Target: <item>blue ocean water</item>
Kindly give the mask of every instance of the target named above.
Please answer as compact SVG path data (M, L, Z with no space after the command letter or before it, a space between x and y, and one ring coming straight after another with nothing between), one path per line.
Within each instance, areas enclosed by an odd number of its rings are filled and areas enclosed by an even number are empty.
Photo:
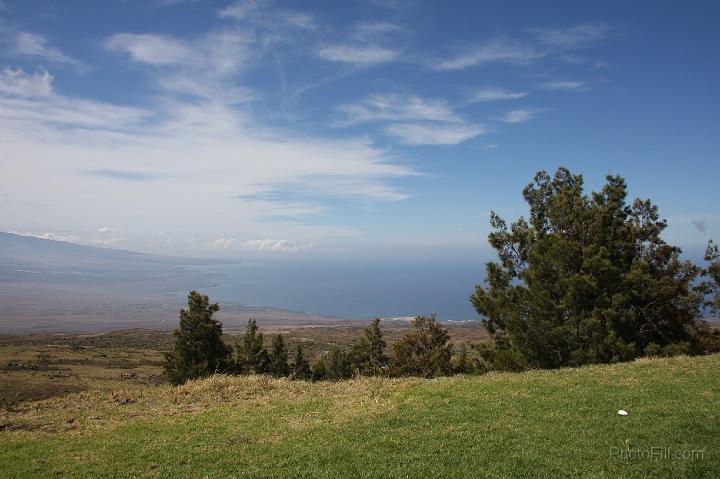
M475 285L484 278L484 263L479 259L448 260L408 261L370 261L316 262L304 261L282 262L252 262L204 267L203 270L211 274L216 285L205 290L213 300L229 303L272 307L315 314L351 318L394 317L423 315L435 313L441 321L477 320L478 316L469 301Z

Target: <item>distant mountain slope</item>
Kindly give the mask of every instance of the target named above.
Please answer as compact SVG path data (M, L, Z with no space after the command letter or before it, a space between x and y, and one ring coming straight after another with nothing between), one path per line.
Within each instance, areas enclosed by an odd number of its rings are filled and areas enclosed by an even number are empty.
M122 250L96 247L3 232L0 232L0 262L16 264L38 264L73 265L77 267L85 265L109 264L114 263L125 268L131 265L149 264L178 265L218 264L227 262L211 259L205 260L148 254Z

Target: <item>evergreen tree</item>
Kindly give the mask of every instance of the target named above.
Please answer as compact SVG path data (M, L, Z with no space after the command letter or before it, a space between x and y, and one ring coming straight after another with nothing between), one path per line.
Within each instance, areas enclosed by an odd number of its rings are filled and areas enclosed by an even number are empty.
M311 371L309 363L305 357L304 350L302 344L297 344L294 356L291 370L293 379L298 379L303 380L310 379L311 375Z
M370 371L367 371L371 374L379 374L382 369L386 367L388 363L388 359L384 352L387 345L383 338L383 336L379 326L380 322L380 318L375 318L364 332L368 347L368 358Z
M524 188L523 195L530 208L530 219L521 218L509 226L493 212L490 220L494 230L489 236L489 242L497 252L500 261L488 263L485 286L478 285L470 299L496 342L495 356L506 366L551 368L565 365L626 360L642 355L646 350L691 351L698 338L699 296L692 287L701 270L690 262L680 260L680 249L664 242L660 235L668 224L659 218L657 207L648 200L636 200L630 205L626 204L626 183L620 176L609 176L602 190L588 196L583 193L583 178L561 167L552 178L546 172L538 172L533 183Z
M248 321L245 334L242 339L242 343L236 345L236 371L241 374L248 373L263 373L261 365L263 358L262 352L263 350L263 334L258 332L258 328L255 319L251 318Z
M446 329L441 326L434 315L428 317L418 316L412 322L414 329L393 345L395 355L392 366L394 374L402 376L406 375L428 377L433 377L451 374L451 365L452 347L449 343L449 335Z
M180 384L188 380L205 376L218 372L224 372L229 368L230 351L222 339L222 324L213 318L214 313L218 311L220 306L216 303L210 305L208 297L192 290L188 297L188 306L180 312L180 319L179 328L173 332L173 343L172 350L165 354L165 372L173 384Z
M311 376L313 381L318 381L326 379L326 373L325 362L323 359L319 359L312 365L311 370Z
M279 334L273 338L271 351L269 357L269 370L270 374L276 377L283 377L288 375L290 369L288 362L288 351L283 339L282 335Z
M344 350L338 346L335 346L330 349L324 362L325 379L337 380L351 377L353 372L352 365L349 354Z
M348 369L353 373L365 375L375 375L380 373L383 368L387 366L387 357L383 351L386 345L379 327L380 320L376 318L371 323L369 327L364 330L364 336L353 343L347 354Z
M704 258L709 264L704 274L709 278L702 284L706 289L702 292L709 298L704 304L712 314L717 315L720 311L720 247L710 239L705 254Z

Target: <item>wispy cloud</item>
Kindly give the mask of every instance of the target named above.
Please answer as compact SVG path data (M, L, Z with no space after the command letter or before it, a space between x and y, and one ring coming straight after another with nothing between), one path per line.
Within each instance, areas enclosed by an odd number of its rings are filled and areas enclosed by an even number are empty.
M260 251L279 252L289 252L293 253L298 252L309 251L318 247L317 243L300 243L283 239L259 239L255 240L249 240L242 243L242 248Z
M497 118L499 121L510 124L514 124L526 122L536 117L541 110L537 109L517 109L506 112Z
M475 102L485 102L520 99L526 97L529 93L520 91L509 91L502 88L492 87L484 87L476 90L470 97L470 101Z
M6 127L38 124L53 125L57 127L98 128L105 130L120 130L143 121L149 113L144 110L132 107L118 106L90 100L68 98L54 92L52 75L43 70L33 73L28 73L20 69L6 68L0 72L0 117L7 120Z
M488 132L485 127L467 122L445 101L440 99L426 99L416 95L389 93L371 95L361 101L340 105L337 109L343 116L338 126L346 126L369 122L378 122L385 125L381 130L387 135L395 138L406 145L454 145Z
M88 174L94 176L116 180L131 181L152 181L162 179L163 175L155 172L135 171L111 169L99 169L97 170L89 171Z
M495 62L502 62L518 64L526 64L538 59L546 54L541 51L537 50L531 46L520 42L510 40L502 37L499 37L480 44L471 45L464 48L454 56L436 62L435 68L441 70L461 70L469 67L480 66L484 64Z
M222 249L228 249L232 247L238 240L234 238L220 238L212 241L209 245L213 248Z
M95 238L91 240L90 244L94 246L106 247L111 246L115 246L126 242L125 238L118 237L114 238Z
M312 15L294 10L289 9L271 8L271 2L260 0L245 0L229 4L218 11L218 17L233 20L237 22L251 22L253 27L261 27L266 29L278 31L283 29L294 28L302 30L311 30L317 28L317 24L315 19Z
M615 29L608 25L597 23L585 23L567 28L534 28L528 29L541 43L549 46L569 49L581 47L604 40L615 33Z
M52 94L52 76L46 71L42 69L35 73L27 73L20 69L14 69L6 67L0 71L0 93L8 95L23 97L42 96L47 96Z
M524 39L512 39L502 36L480 43L470 44L458 49L455 55L434 62L434 68L440 70L460 70L472 67L477 67L490 63L505 63L526 65L548 57L564 58L568 61L577 62L578 58L572 55L572 51L590 47L599 42L616 34L616 30L605 24L586 23L567 28L532 28L525 31L533 37L532 40Z
M194 60L190 49L186 46L184 42L169 36L156 34L134 34L122 33L120 34L115 34L105 41L105 47L112 51L127 53L133 61L155 65L189 63Z
M557 80L553 81L550 81L540 84L540 88L548 90L559 90L578 91L586 89L586 83L579 81L566 81Z
M323 47L318 50L318 56L329 61L338 62L361 65L370 65L388 62L396 59L401 55L401 51L384 47L367 45L333 45Z
M113 234L122 233L122 231L121 230L109 227L101 227L97 229L97 232L101 234Z
M397 46L397 42L392 42L391 39L394 34L404 32L403 28L393 24L384 22L360 22L351 28L348 33L348 41L321 46L316 52L319 57L329 61L365 66L389 62L395 60L401 56L403 50Z
M50 46L46 38L42 35L34 33L21 31L15 33L12 50L12 52L18 55L36 56L52 62L70 65L82 69L86 68L84 64L78 60L64 53L58 48Z
M54 241L59 241L73 243L80 243L81 239L79 236L71 234L65 233L56 233L52 232L38 233L23 232L15 231L10 231L10 233L15 234L22 236L26 236L49 240Z
M222 18L230 18L236 20L243 20L257 13L261 8L265 6L268 2L261 0L247 0L243 1L239 1L229 4L221 9L217 14Z
M455 122L462 121L445 100L435 99L424 99L416 95L389 93L371 95L360 101L341 105L336 109L343 115L342 124L346 125L378 121L402 121L413 120Z
M467 124L444 124L422 123L397 123L385 126L384 131L389 135L398 138L402 143L413 146L428 145L454 145L471 139L480 135L488 133L487 128L481 125Z

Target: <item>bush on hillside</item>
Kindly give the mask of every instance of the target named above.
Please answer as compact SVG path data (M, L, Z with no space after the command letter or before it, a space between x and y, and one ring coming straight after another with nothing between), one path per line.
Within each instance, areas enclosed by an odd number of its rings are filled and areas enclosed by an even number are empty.
M446 329L441 326L434 315L430 316L418 316L411 322L415 330L408 333L393 345L394 355L392 362L392 371L394 375L403 376L412 376L433 377L447 375L452 372L451 361L452 347L449 343L449 335Z

